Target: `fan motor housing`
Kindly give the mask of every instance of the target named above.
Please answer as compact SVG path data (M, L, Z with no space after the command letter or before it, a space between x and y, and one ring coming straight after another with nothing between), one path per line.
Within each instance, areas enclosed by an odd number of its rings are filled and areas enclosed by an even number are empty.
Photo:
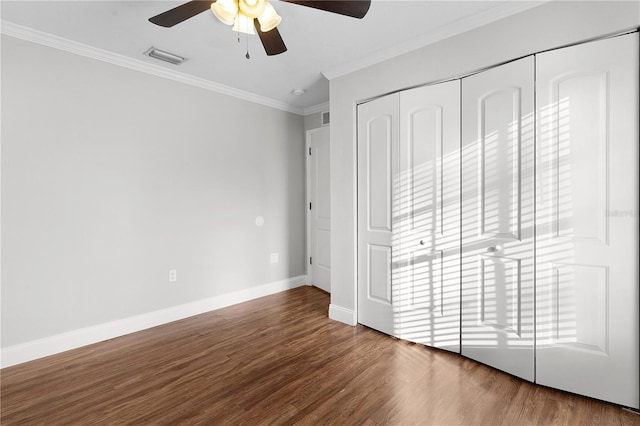
M245 15L250 18L257 18L264 12L266 5L266 0L240 0L238 1L240 11Z

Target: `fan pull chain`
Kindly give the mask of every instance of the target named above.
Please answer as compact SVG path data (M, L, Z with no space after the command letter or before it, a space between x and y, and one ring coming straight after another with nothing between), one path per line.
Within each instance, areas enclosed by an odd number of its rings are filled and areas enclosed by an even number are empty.
M247 33L246 38L246 43L247 51L245 56L248 61L250 59L249 48L249 36Z
M250 59L249 48L249 36L250 35L246 34L246 46L247 50L245 56L248 61ZM237 37L237 41L239 44L241 43L239 26L238 25L238 29L236 32Z

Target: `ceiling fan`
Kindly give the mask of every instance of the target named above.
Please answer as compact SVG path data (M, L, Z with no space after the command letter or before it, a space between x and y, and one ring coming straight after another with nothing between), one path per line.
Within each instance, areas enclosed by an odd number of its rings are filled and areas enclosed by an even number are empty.
M150 18L150 22L163 27L171 27L211 8L216 17L226 24L234 25L233 29L239 31L253 34L254 27L268 56L276 55L285 52L287 49L277 27L281 19L267 0L218 0L211 1L193 0ZM360 19L364 17L369 9L371 0L281 0L281 1L305 6Z

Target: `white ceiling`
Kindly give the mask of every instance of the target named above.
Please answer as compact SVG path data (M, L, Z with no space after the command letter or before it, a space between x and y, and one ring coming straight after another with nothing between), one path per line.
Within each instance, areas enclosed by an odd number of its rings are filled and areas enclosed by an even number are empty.
M254 94L256 100L299 113L310 113L329 100L329 84L325 76L332 78L522 11L543 3L543 1L501 0L450 1L420 0L407 1L393 0L374 0L367 15L360 20L275 0L271 2L283 19L278 29L288 48L284 54L267 57L257 36L249 36L248 43L251 60L246 60L247 36L241 34L241 43L237 43L237 34L220 22L208 11L171 28L163 28L147 22L149 18L186 1L8 1L2 0L0 9L3 32L14 36L18 27L23 34L27 30L37 30L39 37L51 35L129 58L145 67L145 63L165 68L164 72L192 76L201 81L209 81L225 91ZM152 46L189 58L186 62L177 66L146 57L142 53ZM293 89L305 89L303 96L296 96L291 93Z

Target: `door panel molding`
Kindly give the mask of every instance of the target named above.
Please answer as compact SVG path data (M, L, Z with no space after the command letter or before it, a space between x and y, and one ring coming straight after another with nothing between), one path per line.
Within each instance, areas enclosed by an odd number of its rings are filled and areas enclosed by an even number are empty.
M609 245L609 223L607 215L609 194L608 187L610 166L609 161L610 142L609 137L609 73L603 70L569 72L554 79L549 83L550 101L556 125L552 126L555 156L554 160L557 173L552 177L554 192L557 196L552 200L554 209L555 229L557 237L579 238L592 241L592 243ZM579 162L571 162L571 153L576 150L586 152L592 151L598 154L590 158L581 154ZM570 118L576 109L571 107L572 103L582 105L579 111L580 117ZM569 124L578 120L585 125L573 126ZM582 191L579 187L588 187L591 191ZM572 212L572 217L567 217L567 212ZM569 207L563 204L570 203Z
M366 278L367 295L369 300L375 301L392 306L391 275L391 247L384 245L368 244L368 263L369 267L368 274Z
M480 162L480 232L480 237L495 237L511 239L515 241L521 239L520 224L520 215L521 181L520 170L521 158L520 147L522 143L521 132L521 110L522 96L520 87L505 87L490 92L480 97L478 109L481 141L478 145Z
M366 135L367 161L365 166L367 170L367 199L368 227L369 231L381 231L392 232L391 215L391 203L387 200L391 199L393 179L392 172L392 117L388 115L382 115L368 121ZM384 208L379 207L381 204Z
M479 320L480 325L486 326L509 333L513 333L517 338L521 338L521 260L512 258L481 254L479 258L480 305ZM506 309L502 313L496 309L497 306L502 306Z

